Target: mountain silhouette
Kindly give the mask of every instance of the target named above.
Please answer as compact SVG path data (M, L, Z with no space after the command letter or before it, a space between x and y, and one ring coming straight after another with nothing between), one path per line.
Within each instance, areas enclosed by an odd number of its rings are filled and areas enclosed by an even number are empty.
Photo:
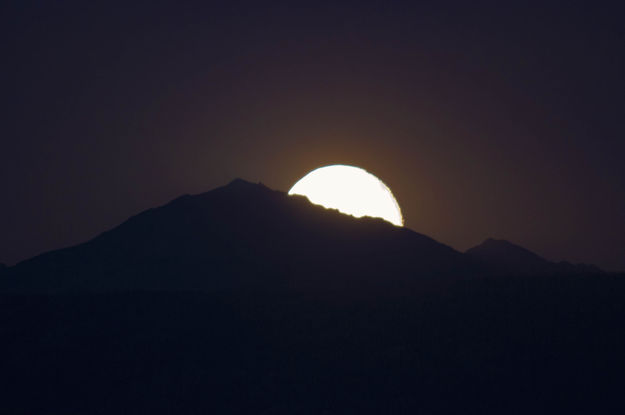
M565 261L557 263L550 261L520 246L514 244L505 240L499 240L488 238L481 244L466 251L466 255L476 260L476 262L493 273L499 275L524 275L528 276L545 275L566 275L600 273L602 272L597 266L582 264L574 265Z
M379 293L390 290L403 293L422 288L431 283L438 284L450 278L477 272L477 267L461 253L428 237L404 228L396 227L380 219L358 219L309 203L306 198L272 190L261 184L254 184L238 179L225 186L196 196L182 196L161 207L145 211L131 218L119 226L83 244L47 253L21 263L10 269L10 276L5 279L5 289L30 292L67 292L152 289L197 289L209 291L229 289L239 286L276 289L289 287L310 290L337 291L341 286L351 294ZM378 270L384 270L386 278L378 278ZM250 280L250 274L263 276Z
M202 194L177 198L166 205L145 211L84 244L43 254L0 272L0 413L23 414L217 413L222 414L381 414L622 413L625 408L621 382L625 367L625 275L600 273L575 266L572 273L508 242L490 240L463 254L426 236L375 218L353 218L257 184L236 180L226 186Z

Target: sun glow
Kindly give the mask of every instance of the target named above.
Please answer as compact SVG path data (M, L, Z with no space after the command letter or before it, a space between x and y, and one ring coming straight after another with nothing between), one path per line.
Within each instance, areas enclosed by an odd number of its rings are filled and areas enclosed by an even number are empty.
M344 165L330 165L313 170L298 181L289 191L289 196L294 194L306 196L312 203L326 207L336 209L343 213L359 218L365 216L381 218L398 226L403 226L403 218L398 204L389 188L379 179L365 170L357 167Z

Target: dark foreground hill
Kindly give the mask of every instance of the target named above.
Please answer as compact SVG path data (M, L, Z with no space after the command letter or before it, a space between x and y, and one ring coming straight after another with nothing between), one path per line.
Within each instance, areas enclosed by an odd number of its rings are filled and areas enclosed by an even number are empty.
M4 271L0 301L0 413L23 414L207 414L430 414L621 413L625 406L622 390L625 367L625 279L622 275L592 274L524 276L494 276L491 268L421 235L374 220L356 220L248 182L239 181L203 195L182 197L163 207L147 211L83 245L42 255Z

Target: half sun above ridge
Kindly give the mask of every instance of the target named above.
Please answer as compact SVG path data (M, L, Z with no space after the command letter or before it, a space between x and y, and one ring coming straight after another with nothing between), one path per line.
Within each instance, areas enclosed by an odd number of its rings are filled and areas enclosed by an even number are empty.
M399 206L391 191L382 181L372 174L361 168L345 165L330 165L313 170L297 181L289 191L288 195L304 195L313 203L328 208L336 209L343 213L359 218L365 216L381 218L397 226L403 226L403 217Z

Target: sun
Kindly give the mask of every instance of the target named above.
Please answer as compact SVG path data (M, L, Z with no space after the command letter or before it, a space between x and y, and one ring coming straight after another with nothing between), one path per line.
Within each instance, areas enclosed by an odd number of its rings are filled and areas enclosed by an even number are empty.
M319 168L310 172L298 181L289 191L288 195L304 195L313 203L328 208L336 209L343 213L359 218L365 216L381 218L397 226L403 226L403 218L399 205L389 188L374 175L361 168L345 165L331 165Z

